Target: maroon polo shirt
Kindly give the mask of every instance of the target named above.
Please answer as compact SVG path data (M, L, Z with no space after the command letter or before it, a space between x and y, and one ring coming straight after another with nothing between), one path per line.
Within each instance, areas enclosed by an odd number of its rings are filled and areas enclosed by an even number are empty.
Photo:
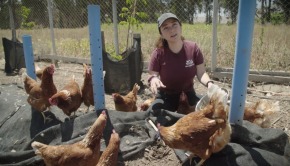
M202 53L198 47L197 44L191 41L187 41L185 40L182 48L179 53L174 53L168 48L157 48L153 51L149 65L149 70L152 71L159 72L161 81L167 87L161 90L171 93L179 93L182 91L188 91L193 90L193 79L196 75L197 71L196 66L203 63L204 59Z

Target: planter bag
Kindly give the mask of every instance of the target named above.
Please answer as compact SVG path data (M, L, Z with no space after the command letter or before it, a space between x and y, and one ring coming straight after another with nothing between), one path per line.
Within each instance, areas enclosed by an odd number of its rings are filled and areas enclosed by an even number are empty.
M104 81L105 87L105 92L108 93L112 93L117 92L123 94L125 94L132 90L133 87L135 83L138 83L141 88L142 86L141 77L143 70L143 63L141 47L141 39L140 37L136 35L133 39L133 46L129 49L122 53L123 57L123 59L119 61L112 59L110 55L108 53L104 52L103 53L103 63L104 69L106 73Z
M25 61L23 48L23 44L17 40L18 41L14 42L6 38L2 38L3 48L4 48L5 60L5 69L4 71L8 74L9 74L16 70L16 71L22 68L25 68ZM15 50L14 48L15 45Z

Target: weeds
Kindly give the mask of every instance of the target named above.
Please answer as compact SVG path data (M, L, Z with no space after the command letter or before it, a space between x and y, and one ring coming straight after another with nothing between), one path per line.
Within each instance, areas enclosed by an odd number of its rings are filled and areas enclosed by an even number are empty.
M254 28L252 49L251 58L251 69L261 70L290 71L290 35L289 26L283 25L268 25L264 26L256 24ZM88 27L83 28L75 29L55 29L55 36L56 40L57 54L63 56L70 56L84 58L90 58L90 48ZM218 67L228 68L232 68L234 63L236 39L236 25L218 25L218 42L217 63ZM207 64L210 64L211 60L212 29L212 25L198 24L193 25L184 23L182 24L183 36L188 40L195 41L201 49L205 58ZM39 55L44 54L51 54L51 48L50 29L42 29L26 30L22 30L17 30L17 37L21 42L23 34L28 34L32 36L33 48L34 53ZM143 29L135 29L134 32L141 34L141 45L144 61L149 60L151 53L154 49L154 44L159 35L156 24L142 24ZM106 51L114 57L114 41L113 24L102 24L101 29L104 31ZM119 25L118 28L119 44L120 52L124 52L126 49L127 25ZM0 30L0 36L11 39L11 30ZM4 53L1 39L0 44L0 53L4 58ZM118 61L118 56L114 58Z

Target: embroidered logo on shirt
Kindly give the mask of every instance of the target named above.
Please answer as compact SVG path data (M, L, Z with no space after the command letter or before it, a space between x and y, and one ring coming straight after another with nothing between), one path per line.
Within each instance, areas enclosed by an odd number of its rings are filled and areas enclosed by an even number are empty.
M194 63L192 59L188 60L186 60L186 64L185 67L190 67L194 66Z
M166 62L163 62L162 64L163 66L166 65Z

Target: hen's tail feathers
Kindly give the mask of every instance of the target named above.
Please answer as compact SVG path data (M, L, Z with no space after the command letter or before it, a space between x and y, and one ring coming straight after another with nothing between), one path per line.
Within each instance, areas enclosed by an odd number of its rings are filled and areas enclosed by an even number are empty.
M196 105L195 111L199 111L201 110L210 103L217 103L221 102L224 107L226 107L228 96L228 95L227 91L221 88L217 85L213 84L208 90L206 95L205 95L200 99Z
M35 152L36 153L34 154L41 155L41 151L40 153L39 149L46 146L48 146L44 144L36 141L34 141L34 143L33 141L31 145Z
M138 94L137 93L140 88L140 87L136 82L132 90L132 91L134 94Z
M87 70L87 66L84 62L83 64L83 77L85 77Z
M23 72L21 76L23 83L27 78L28 77L29 77L27 73L25 72Z
M33 79L25 72L23 72L22 75L21 75L24 87L26 88L26 86L30 86L28 85L33 84L37 82L37 81ZM31 89L25 89L28 94L30 90Z
M228 119L228 107L227 103L228 97L228 93L224 90L218 86L217 85L213 85L208 89L207 93L208 97L210 101L209 101L214 107L214 112L213 117L225 119L225 120Z
M83 63L84 70L86 70L88 68L86 63Z
M103 80L105 78L106 72L107 71L103 71Z
M224 106L226 107L228 98L228 93L217 85L214 84L208 89L207 94L208 96L211 101L214 101L218 103L221 102L223 105Z
M256 109L257 113L262 114L263 118L257 119L253 122L265 128L266 128L271 126L273 122L277 119L278 112L280 111L279 101L272 103L264 99L262 99L256 103Z
M35 71L41 70L41 69L36 63L35 66Z

